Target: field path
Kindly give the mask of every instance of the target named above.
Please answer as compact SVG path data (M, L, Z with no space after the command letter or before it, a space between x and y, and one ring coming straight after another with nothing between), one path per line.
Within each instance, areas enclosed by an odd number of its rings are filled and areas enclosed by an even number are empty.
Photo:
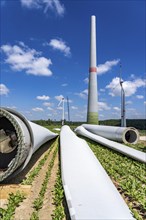
M46 218L48 219L52 219L51 215L52 215L54 207L53 204L53 191L56 179L56 177L58 169L59 164L58 157L58 153L55 159L53 168L51 174L50 178L48 182L47 190L45 194L43 205L42 209L39 212L39 219L42 220L46 220Z
M52 151L51 151L49 156L47 160L44 165L40 171L38 175L35 179L32 184L31 191L27 198L21 203L19 207L16 208L14 218L16 220L29 220L33 211L34 211L33 207L33 203L36 198L38 197L40 190L42 186L43 181L45 177L46 171L47 173L48 166L50 162L54 152L54 147ZM49 188L53 188L52 187L50 182ZM55 167L56 169L57 171L57 162ZM47 150L44 155L49 152ZM55 173L54 177L54 179L56 175ZM53 184L53 181L52 182Z

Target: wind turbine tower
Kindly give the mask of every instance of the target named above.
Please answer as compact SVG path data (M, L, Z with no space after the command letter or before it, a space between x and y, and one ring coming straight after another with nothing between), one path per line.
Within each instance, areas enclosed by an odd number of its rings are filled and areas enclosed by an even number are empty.
M90 51L90 61L89 74L89 78L88 95L88 102L87 119L87 123L90 124L98 124L98 118L97 99L97 75L96 58L96 18L95 16L91 16L91 34Z
M125 112L126 114L125 107L125 92L123 86L123 84L124 80L123 82L121 75L122 77L122 66L120 62L120 79L121 93L121 127L126 127L126 116Z

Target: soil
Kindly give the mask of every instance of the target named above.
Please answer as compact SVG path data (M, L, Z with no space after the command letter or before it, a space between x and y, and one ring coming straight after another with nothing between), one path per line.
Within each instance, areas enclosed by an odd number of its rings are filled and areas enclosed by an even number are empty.
M41 188L46 173L54 151L54 147L48 158L38 175L32 183L30 193L28 194L26 200L25 198L21 204L20 202L20 206L16 208L14 218L16 220L30 220L31 215L34 211L33 206L33 201L37 198ZM55 207L54 208L53 201L53 191L56 179L58 169L59 165L59 157L57 153L54 163L48 183L47 189L45 195L42 208L39 212L39 219L42 220L51 220L52 218L51 216ZM54 141L52 141L44 145L35 153L27 167L23 172L16 177L7 182L5 182L5 184L9 183L10 184L19 184L23 181L22 180L26 178L32 169L38 165L39 161L43 158L45 154L47 154L51 145ZM2 201L1 199L0 203L0 207L5 208L5 204L7 203L7 200Z
M45 177L46 171L47 173L48 166L52 157L54 151L51 151L51 152L48 159L41 170L40 170L39 174L35 179L32 184L31 191L27 198L22 202L18 208L16 208L15 213L14 219L17 220L29 220L34 210L33 207L33 201L38 197L40 190L42 186L43 181ZM53 188L53 186L49 185L49 187ZM46 154L48 152L47 150ZM56 167L57 169L57 166Z
M39 213L39 219L42 220L50 219L51 220L52 218L51 216L53 213L54 208L53 203L53 191L56 179L56 177L58 169L59 164L58 159L58 154L55 159L53 168L51 174L48 184L43 203L43 206Z

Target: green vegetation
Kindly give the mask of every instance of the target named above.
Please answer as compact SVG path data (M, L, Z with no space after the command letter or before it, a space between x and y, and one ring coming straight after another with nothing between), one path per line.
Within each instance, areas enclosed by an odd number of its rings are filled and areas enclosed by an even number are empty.
M16 194L12 193L10 193L8 200L8 202L7 209L4 209L0 208L0 217L1 217L0 219L3 220L9 220L13 219L13 215L14 217L16 207L20 206L19 205L25 198L24 194L23 194L18 191L17 190Z
M32 170L27 178L28 179L23 180L22 184L25 185L31 185L36 176L40 173L39 172L47 160L54 146L58 141L58 138L57 138L54 144L50 147L49 151L39 162L37 167L36 167Z
M32 214L30 219L32 220L36 220L39 219L38 214L39 210L41 209L43 205L43 200L45 195L46 189L47 191L47 186L51 173L51 171L53 167L55 158L58 151L58 144L54 151L52 158L49 164L48 169L46 173L45 178L42 184L41 191L40 189L39 195L34 201L33 203L34 211Z
M146 119L127 119L126 121L127 127L135 127L137 129L142 130L146 130ZM121 120L119 119L110 119L112 120L108 120L100 121L100 124L103 125L117 126L121 126Z
M128 119L126 120L127 126L128 127L135 127L137 129L142 130L146 130L146 119ZM49 119L47 120L40 120L32 121L35 123L48 128L51 130L56 126L59 127L61 127L61 120L59 121L53 121ZM121 126L121 120L119 119L111 119L109 120L99 121L99 124L102 125L117 126ZM72 122L74 121L69 122L65 120L65 124L71 126L76 127L84 123L87 123L85 122Z
M138 162L127 157L111 150L101 146L94 142L88 139L85 139L89 142L88 143L95 155L98 159L109 175L118 189L125 199L128 204L129 207L133 213L135 218L138 220L140 220L144 219L144 214L146 211L146 203L145 201L146 189L145 168L146 170L145 164Z
M146 130L139 130L140 137L141 136L146 136Z
M61 173L59 168L57 175L56 183L55 184L54 195L53 200L55 207L54 212L53 210L52 220L62 220L65 216L64 208L63 205L64 195L64 191L62 186Z
M128 144L126 145L137 150L144 152L146 152L146 145L144 143L140 143L140 142L136 144Z

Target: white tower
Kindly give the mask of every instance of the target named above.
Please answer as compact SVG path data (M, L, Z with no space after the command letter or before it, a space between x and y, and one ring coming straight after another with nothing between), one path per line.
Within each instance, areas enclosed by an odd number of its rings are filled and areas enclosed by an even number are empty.
M96 18L95 16L91 16L91 34L90 51L90 62L89 75L89 79L88 96L88 104L87 119L87 123L90 124L98 124L98 118L97 101L97 76L96 59Z

